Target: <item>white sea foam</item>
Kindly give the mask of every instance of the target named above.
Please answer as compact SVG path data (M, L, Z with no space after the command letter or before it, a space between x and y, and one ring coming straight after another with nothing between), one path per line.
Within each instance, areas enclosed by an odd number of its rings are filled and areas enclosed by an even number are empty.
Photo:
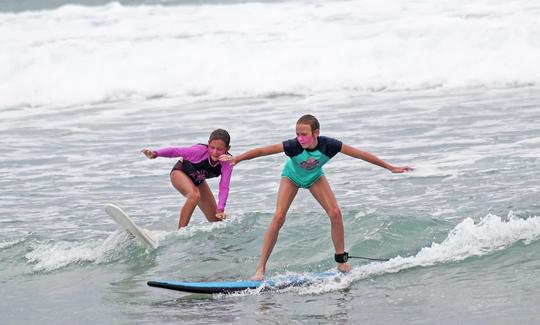
M25 241L26 239L27 238L22 238L20 239L14 240L0 241L0 250L7 249L17 245Z
M281 94L296 94L305 95L333 92L379 91L402 89L539 84L540 78L540 47L536 35L540 34L539 7L532 7L522 0L500 3L484 0L471 3L463 0L449 3L382 1L352 1L302 2L191 6L145 6L125 7L116 3L98 7L66 6L53 10L0 14L0 79L1 107L50 105L54 106L168 96L191 98L224 98Z
M99 264L111 262L115 260L130 246L140 246L134 238L124 231L118 230L109 235L104 241L95 243L81 242L71 242L65 241L41 243L34 246L31 252L27 253L25 257L29 263L33 265L33 270L37 272L41 271L46 272L57 270L73 264L92 263ZM205 222L199 225L191 225L190 227L175 231L168 231L152 230L142 229L156 240L160 246L167 244L167 240L171 238L190 238L205 233L209 233L226 227L232 223L240 221L240 219L231 217L223 222L213 223L209 223ZM17 242L0 243L0 248L9 247L18 243Z
M510 213L507 219L491 214L486 216L476 223L471 217L464 220L452 229L445 240L440 243L434 243L430 246L422 248L416 255L408 257L395 257L386 262L374 262L355 268L347 275L320 280L316 284L298 288L293 288L288 290L297 290L303 294L317 294L346 288L356 281L384 274L395 273L411 268L431 266L444 263L458 262L474 256L482 256L504 249L518 241L528 244L540 238L540 217L535 216L524 219L516 217ZM248 292L248 294L258 294L260 290Z
M190 226L180 229L176 231L168 232L166 237L173 236L179 238L191 238L195 236L199 235L203 233L210 233L218 229L223 229L232 225L237 225L241 222L242 218L236 216L228 215L227 214L227 218L221 222L208 222L205 220L198 223L191 222Z
M434 243L430 246L422 248L416 255L408 257L398 256L386 262L373 262L353 269L351 273L338 282L331 279L322 285L302 289L302 293L321 293L346 287L355 281L387 273L394 273L416 267L423 267L446 263L461 261L474 256L482 256L504 249L518 241L528 244L539 239L540 235L540 217L536 216L524 219L516 217L511 212L507 219L491 214L486 216L477 222L470 218L466 218L452 229L445 240L440 243Z
M115 231L102 242L95 243L81 242L72 242L64 241L36 244L32 251L24 255L28 262L33 265L33 270L37 272L48 272L63 268L72 264L91 263L101 264L110 262L117 258L115 253L123 250L135 242L125 231Z

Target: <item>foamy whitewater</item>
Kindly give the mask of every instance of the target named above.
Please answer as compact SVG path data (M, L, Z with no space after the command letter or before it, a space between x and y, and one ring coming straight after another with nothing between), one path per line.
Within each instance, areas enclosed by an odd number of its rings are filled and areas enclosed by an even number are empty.
M540 322L540 252L540 63L540 5L532 1L456 1L449 3L426 1L124 1L118 2L49 0L38 2L0 2L0 170L0 324L178 324L535 324ZM296 119L307 112L318 116L323 134L372 153L395 165L413 165L413 173L393 174L376 166L340 154L324 167L343 213L349 254L384 259L389 261L351 260L352 272L304 287L270 290L251 290L230 295L195 295L147 287L147 280L223 281L248 279L253 273L260 253L263 235L273 215L281 168L287 156L280 154L241 163L234 169L225 222L209 224L197 209L188 228L177 231L178 211L185 199L171 187L168 175L176 159L147 160L139 151L144 147L183 146L206 142L211 130L224 127L232 134L232 154L293 138ZM294 201L267 267L268 278L335 270L328 217L305 189ZM105 203L116 203L157 240L160 247L149 252L118 227L104 211ZM216 194L218 180L207 181Z
M123 6L117 3L96 7L67 5L55 10L0 14L0 64L2 107L68 105L133 98L177 97L210 99L265 96L279 94L311 95L326 92L340 93L482 86L534 85L540 81L540 46L538 42L540 8L532 2L460 1L444 4L426 2L382 1L295 1L291 2L172 6Z

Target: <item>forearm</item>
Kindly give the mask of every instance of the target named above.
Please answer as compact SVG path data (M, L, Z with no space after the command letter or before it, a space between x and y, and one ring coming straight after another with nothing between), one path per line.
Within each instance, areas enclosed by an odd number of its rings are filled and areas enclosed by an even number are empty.
M188 152L185 148L173 147L164 147L166 148L161 148L154 150L154 154L155 153L157 157L164 157L171 158L183 156Z
M207 155L207 147L203 145L195 145L190 147L167 147L158 149L154 151L156 153L156 157L163 157L172 158L181 157L186 160L193 161L198 161L204 159L205 155Z
M223 185L219 187L218 202L217 208L218 212L222 212L226 209L225 208L227 202L229 191L229 187L227 186L223 186Z
M279 143L280 144L277 144L265 147L261 147L249 150L235 157L235 162L238 163L245 160L248 160L263 156L274 154L281 152L283 152L283 144Z
M390 170L392 166L392 165L389 164L376 156L368 152L361 151L362 155L362 160L366 161L379 166L386 169Z
M235 157L237 163L246 160L250 160L264 155L263 152L262 148L256 148L247 151Z
M368 152L357 149L347 145L343 144L342 150L341 152L354 158L360 159L381 167L386 169L391 170L393 166L376 156Z
M219 185L218 202L217 208L219 213L225 211L225 206L227 201L229 192L231 176L232 176L232 168L228 163L222 162L221 177Z

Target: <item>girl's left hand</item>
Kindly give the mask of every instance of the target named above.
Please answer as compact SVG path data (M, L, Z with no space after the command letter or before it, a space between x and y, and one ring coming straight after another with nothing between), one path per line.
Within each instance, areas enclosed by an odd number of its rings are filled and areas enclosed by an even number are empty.
M225 212L217 212L215 216L217 219L222 220L226 219L227 218L227 214L226 216Z

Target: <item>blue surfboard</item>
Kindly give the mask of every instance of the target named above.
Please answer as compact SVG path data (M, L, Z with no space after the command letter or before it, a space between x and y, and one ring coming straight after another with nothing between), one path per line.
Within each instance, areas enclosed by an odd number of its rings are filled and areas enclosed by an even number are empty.
M228 293L242 291L250 289L260 289L265 290L278 289L296 286L305 286L333 277L339 277L341 274L334 272L324 272L320 273L310 273L304 274L279 276L271 278L267 280L259 281L225 281L197 282L175 281L147 281L148 286L193 293L213 294L216 293Z

